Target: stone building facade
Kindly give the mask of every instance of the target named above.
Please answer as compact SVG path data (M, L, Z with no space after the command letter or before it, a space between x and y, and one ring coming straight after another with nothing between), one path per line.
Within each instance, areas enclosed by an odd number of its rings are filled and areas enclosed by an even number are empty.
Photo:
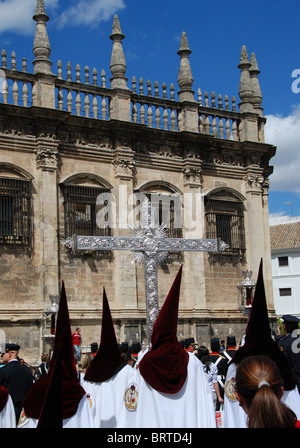
M268 186L272 168L269 163L276 149L264 141L264 119L255 54L249 60L246 48L242 48L239 67L241 74L239 90L240 103L198 91L195 99L187 36L183 33L179 50L178 99L174 88L133 79L130 87L126 75L126 64L122 43L124 38L118 18L114 18L112 29L111 77L109 86L104 72L75 69L68 63L66 80L62 77L62 64L58 60L55 74L50 58L51 48L46 26L48 20L43 1L38 0L34 18L35 23L33 73L29 73L25 59L20 71L13 53L10 59L3 49L0 72L3 79L0 103L0 320L5 339L19 342L24 349L23 354L31 363L38 362L44 347L44 337L49 330L45 312L60 291L62 279L65 283L72 326L81 328L84 345L99 340L101 324L102 291L105 286L115 325L118 341L146 341L146 327L144 269L142 264L132 262L132 253L124 251L72 251L65 242L74 234L127 236L131 234L130 225L139 223L139 193L159 199L156 218L161 225L164 210L169 211L168 235L186 238L220 238L230 246L223 253L209 253L169 252L167 261L158 267L159 302L161 306L180 265L183 269L178 328L178 338L193 337L201 344L208 344L211 336L225 337L230 332L241 338L247 321L238 287L245 271L251 271L255 281L261 256L264 260L264 276L271 317L274 312L268 218Z

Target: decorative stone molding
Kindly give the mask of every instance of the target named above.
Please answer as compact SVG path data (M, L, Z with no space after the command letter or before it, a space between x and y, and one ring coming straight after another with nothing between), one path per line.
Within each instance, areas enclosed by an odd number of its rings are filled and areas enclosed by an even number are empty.
M134 170L135 164L132 160L125 159L123 158L117 157L113 162L115 177L132 178L134 174Z
M187 166L182 169L182 171L184 178L184 183L185 185L194 186L202 186L202 181L203 183L202 176L202 170L203 169L195 167Z
M244 179L247 192L262 193L264 187L265 188L266 187L264 177L260 175L258 175L248 174Z
M39 148L35 151L36 157L36 165L38 169L40 169L54 171L57 169L58 165L58 155L57 150L53 151L53 149L47 148Z

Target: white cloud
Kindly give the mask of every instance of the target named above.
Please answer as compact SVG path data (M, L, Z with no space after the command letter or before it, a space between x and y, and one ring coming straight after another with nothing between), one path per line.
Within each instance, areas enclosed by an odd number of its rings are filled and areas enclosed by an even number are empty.
M98 25L102 20L107 20L114 14L119 10L124 9L125 5L123 0L77 0L76 4L65 9L56 20L59 27L83 25L87 25L94 26Z
M277 146L276 155L271 159L270 163L274 166L274 171L270 179L270 191L293 191L300 194L300 184L299 180L300 168L300 105L298 105L289 116L285 117L271 115L267 116L267 122L265 128L265 142Z
M32 18L35 12L36 8L36 0L0 0L0 34L6 32L12 32L23 35L32 35L35 29L36 25ZM58 0L46 0L45 2L46 12L56 7L58 3Z
M124 0L72 0L72 6L66 7L66 2L61 0L44 0L46 12L51 17L51 23L55 24L59 27L84 25L97 26L102 20L107 20L116 12L125 8ZM36 9L37 0L0 0L0 33L11 32L23 35L33 35L36 25L32 18ZM57 15L55 19L55 14L50 15L55 9Z

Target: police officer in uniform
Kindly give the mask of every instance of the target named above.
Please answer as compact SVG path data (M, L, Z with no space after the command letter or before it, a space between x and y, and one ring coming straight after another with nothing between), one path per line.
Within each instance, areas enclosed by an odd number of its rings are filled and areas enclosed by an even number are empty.
M21 364L18 357L20 346L17 344L7 343L5 347L5 351L2 355L2 359L5 366L0 369L0 384L7 388L12 399L16 415L16 422L18 422L22 408L23 402L33 383L33 376L31 370L26 366Z
M220 343L218 338L212 338L210 342L211 347L210 358L211 362L215 364L218 369L218 373L217 378L219 386L219 388L222 398L224 398L224 393L225 381L228 367L227 362L225 358L222 354L219 353L220 347Z
M236 351L236 340L235 336L228 336L227 339L227 345L226 350L223 351L222 354L227 360L227 364L229 364Z
M298 334L298 331L300 319L295 316L291 315L283 315L282 318L283 319L285 336L278 341L278 345L285 354L289 360L292 369L294 373L297 386L300 394L300 330Z

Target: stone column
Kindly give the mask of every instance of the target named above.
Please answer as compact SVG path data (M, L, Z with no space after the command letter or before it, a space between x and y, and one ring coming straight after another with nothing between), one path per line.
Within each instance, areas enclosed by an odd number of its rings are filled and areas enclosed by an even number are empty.
M249 240L247 242L247 265L249 269L253 271L253 279L256 279L261 258L263 257L263 261L265 285L266 295L268 304L272 309L274 305L273 300L272 273L271 268L271 253L270 244L269 225L268 202L268 183L261 169L256 169L250 168L245 178L245 182L247 202L247 211L248 227L247 232Z
M184 188L184 207L183 230L183 237L187 239L192 238L205 238L204 231L204 215L202 194L202 162L196 156L185 159L183 168ZM187 304L193 304L193 308L197 311L206 309L205 279L204 276L204 253L200 252L184 252L184 260L185 260L183 273L184 295L184 299ZM197 329L193 327L195 335ZM185 277L187 281L185 284Z
M50 295L59 295L60 291L59 282L59 257L58 238L57 234L58 228L57 182L57 171L58 155L57 142L53 139L40 136L37 138L35 154L36 156L36 164L38 173L37 177L39 206L39 217L36 221L39 228L39 240L41 279L43 299L43 308L49 304L49 299Z
M116 228L113 229L114 236L131 236L132 234L128 226L128 202L130 197L133 193L134 159L134 153L131 149L131 144L125 133L120 133L115 141L114 158L113 162L115 182L115 187L113 193L116 200ZM136 279L136 269L135 264L130 262L133 260L132 255L129 251L114 251L114 255L115 279L117 279L115 286L116 308L123 310L131 310L135 313L138 306L137 302Z

